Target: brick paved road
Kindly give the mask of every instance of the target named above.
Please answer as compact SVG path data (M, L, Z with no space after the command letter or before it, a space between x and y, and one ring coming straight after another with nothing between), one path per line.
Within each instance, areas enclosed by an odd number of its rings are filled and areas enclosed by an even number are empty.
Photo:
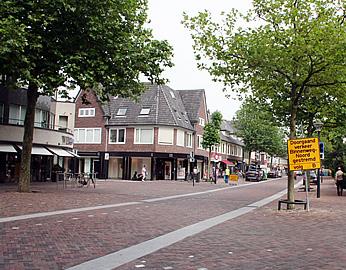
M54 185L37 186L43 192L23 195L12 192L1 192L1 217L44 211L123 202L140 202L135 205L102 209L4 223L0 223L0 269L63 269L114 252L212 217L220 215L247 205L286 188L286 180L276 180L251 186L234 189L226 189L211 193L154 202L143 202L143 200L225 187L223 184L213 185L209 183L201 183L193 188L189 184L182 182L152 182L144 183L122 182L102 182L94 189L81 189L57 190ZM345 236L339 233L346 230L344 203L344 197L337 197L332 181L324 180L320 200L312 198L312 210L308 213L301 210L278 212L276 202L248 214L229 221L120 267L117 269L286 269L345 269ZM297 192L298 197L305 195Z

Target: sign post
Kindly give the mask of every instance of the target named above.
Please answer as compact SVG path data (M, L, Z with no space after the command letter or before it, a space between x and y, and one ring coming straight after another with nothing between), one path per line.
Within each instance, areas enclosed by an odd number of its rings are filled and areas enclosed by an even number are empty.
M301 171L320 169L321 165L320 154L320 146L318 138L304 138L300 139L294 139L288 140L288 146L289 166L289 170L292 171L303 170ZM308 186L307 181L308 181L306 172L304 172L305 178L306 195L307 209L309 212L309 208Z
M304 170L312 170L319 169L321 166L320 158L319 143L318 138L305 138L301 139L294 139L288 140L288 148L289 164L289 168L291 171Z

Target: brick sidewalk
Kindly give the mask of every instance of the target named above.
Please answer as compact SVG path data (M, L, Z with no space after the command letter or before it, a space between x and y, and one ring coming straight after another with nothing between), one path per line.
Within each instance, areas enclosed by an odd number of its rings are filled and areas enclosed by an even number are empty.
M149 255L122 266L118 269L136 269L140 267L144 269L247 269L345 269L346 262L344 256L345 237L339 231L345 231L345 198L336 196L336 190L332 179L325 179L322 185L320 199L315 198L317 192L311 192L311 211L307 212L299 209L292 211L277 211L277 201L243 216L229 221ZM222 191L198 196L147 204L134 205L125 207L33 219L0 224L0 269L63 269L156 237L197 222L244 206L285 188L286 180L279 180L265 183L265 188L255 185L247 188ZM27 203L40 206L41 202L45 202L43 209L54 210L55 206L47 201L58 197L63 207L79 206L89 198L89 205L139 200L200 191L225 187L224 184L213 185L209 183L201 183L194 188L186 183L157 181L144 183L119 182L114 185L108 182L101 182L96 189L58 190L52 186L44 186L48 190L41 189L42 193L25 194L24 196L15 192L0 192L0 201L12 206L5 212L9 216L27 212ZM296 192L296 198L304 198L304 193ZM12 195L16 200L15 205L8 202ZM24 202L17 199L24 197Z
M321 198L316 199L316 192L310 192L311 212L303 211L299 205L295 210L288 210L277 211L277 200L251 213L230 221L164 249L116 269L124 270L129 269L136 269L136 265L145 265L145 269L155 270L162 269L197 269L210 270L215 269L220 270L237 269L305 269L322 269L331 270L346 269L346 235L342 232L346 232L346 197L338 197L333 179L325 178L321 186ZM296 192L296 197L304 200L304 192Z

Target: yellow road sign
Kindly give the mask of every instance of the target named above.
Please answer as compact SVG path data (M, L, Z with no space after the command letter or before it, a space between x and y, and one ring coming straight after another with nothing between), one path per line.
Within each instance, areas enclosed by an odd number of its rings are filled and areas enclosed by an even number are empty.
M301 139L296 139L288 140L288 148L289 164L289 168L291 171L319 169L321 166L320 159L319 142L318 138L305 138Z

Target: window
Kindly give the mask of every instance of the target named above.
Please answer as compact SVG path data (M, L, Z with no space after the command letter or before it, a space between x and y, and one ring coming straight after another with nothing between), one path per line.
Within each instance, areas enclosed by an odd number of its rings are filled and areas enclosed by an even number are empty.
M137 144L153 144L153 136L154 132L153 128L136 128L135 131L135 139L134 143Z
M26 111L26 107L18 105L10 104L9 109L9 124L23 125L24 123Z
M49 123L48 124L49 116L49 112L38 109L36 109L35 112L35 119L34 126L36 127L40 127L47 128Z
M119 108L116 115L119 116L125 116L127 111L127 108Z
M187 133L186 136L186 147L188 147L192 148L192 140L193 136L192 138L192 133Z
M179 146L185 146L185 132L181 130L177 130L177 140L176 144Z
M67 131L68 123L68 116L64 116L60 115L59 118L59 130L66 131Z
M109 136L109 143L112 144L124 144L125 142L125 129L123 128L119 128L121 129L110 129Z
M149 115L150 112L150 108L142 108L140 112L140 115Z
M222 143L222 153L225 154L226 152L226 147L225 143Z
M75 135L74 133L75 139L75 143L98 144L102 143L101 142L101 128L79 128L75 129Z
M242 157L243 153L242 154L242 149L243 148L239 147L238 152L238 156Z
M198 147L199 149L203 149L202 143L203 137L201 135L197 135L197 141Z
M205 126L205 119L201 118L199 118L199 125L203 127Z
M78 117L94 117L95 115L95 108L80 108L79 111Z
M160 127L159 129L158 138L158 143L161 144L171 145L173 144L173 140L174 130L171 128Z

